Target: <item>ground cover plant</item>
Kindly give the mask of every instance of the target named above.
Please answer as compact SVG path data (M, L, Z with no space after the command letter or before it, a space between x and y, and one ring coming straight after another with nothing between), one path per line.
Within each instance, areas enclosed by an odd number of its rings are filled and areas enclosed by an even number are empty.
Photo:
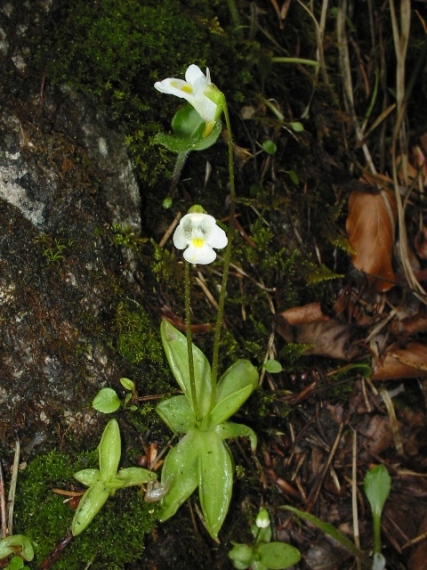
M59 452L28 452L28 466L18 477L14 533L33 540L34 560L27 556L27 567L102 568L282 568L359 568L422 569L425 562L426 373L425 208L427 134L426 14L409 0L359 3L344 1L200 2L169 0L159 8L156 2L71 1L54 3L52 11L35 26L27 80L44 104L46 131L69 93L84 93L109 116L110 127L123 131L142 196L141 229L115 225L98 227L94 238L107 240L125 260L122 273L136 285L131 296L122 294L119 278L108 301L108 327L93 332L107 337L108 349L122 358L123 369L105 378L103 390L87 381L84 408L96 426L86 440L57 425ZM40 245L48 270L60 274L75 243L46 236ZM75 515L53 490L84 496ZM114 429L110 464L106 465L103 442ZM5 557L13 555L4 525Z

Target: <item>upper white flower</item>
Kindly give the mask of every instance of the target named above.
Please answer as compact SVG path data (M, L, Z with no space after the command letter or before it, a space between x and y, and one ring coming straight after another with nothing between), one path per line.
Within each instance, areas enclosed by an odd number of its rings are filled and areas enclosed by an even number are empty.
M226 247L228 240L225 232L216 223L215 218L205 213L192 212L184 216L181 220L173 235L173 242L176 248L185 250L183 255L185 260L194 264L211 264L216 258L216 252L211 248L221 249Z
M197 65L193 64L187 68L185 75L185 80L174 78L167 78L162 81L155 83L154 87L162 93L175 95L188 101L206 123L205 136L209 135L222 112L225 100L223 94L211 81L209 69L206 69L206 76Z

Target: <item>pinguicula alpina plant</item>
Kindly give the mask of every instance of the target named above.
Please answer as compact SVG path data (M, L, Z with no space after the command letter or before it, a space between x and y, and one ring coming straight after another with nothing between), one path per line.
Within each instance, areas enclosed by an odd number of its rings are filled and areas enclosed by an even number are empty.
M239 543L233 543L233 547L229 553L229 557L232 561L234 566L237 570L243 570L249 568L252 570L283 570L292 566L299 562L301 558L300 551L296 548L283 542L272 542L272 532L270 524L270 517L267 509L262 508L259 512L254 525L250 528L254 537L254 541L251 545Z
M163 347L171 370L183 393L161 402L155 410L174 434L182 437L166 456L162 469L160 485L154 491L155 500L162 498L159 519L164 521L172 517L183 503L198 489L201 508L208 533L216 540L228 511L232 494L234 471L233 457L225 440L240 437L248 438L254 451L257 441L256 433L247 426L230 421L231 416L236 413L260 383L258 371L248 359L238 359L218 378L218 356L234 230L235 196L232 137L228 111L224 95L211 81L209 70L204 74L196 65L191 65L186 71L186 81L169 78L154 85L160 92L175 95L188 101L187 105L176 113L172 122L173 135L157 135L156 140L178 154L206 148L216 141L221 131L220 116L224 115L227 129L230 188L230 203L228 235L200 205L193 206L181 220L173 235L173 243L178 250L183 250L185 269L184 290L185 294L186 336L164 319L160 328ZM225 253L211 364L199 348L192 343L190 293L190 273L192 265L206 265L216 261L216 249L225 249ZM117 487L117 459L105 478L101 468L79 480L90 487L86 494L91 499L92 487L103 491L96 493L97 499L80 513L76 513L73 533L80 532L83 526L88 524ZM93 406L104 414L114 412L122 405L126 408L131 396L122 402L114 390L105 387L94 399ZM121 379L123 386L134 393L134 386L131 380ZM277 362L269 362L264 367L277 372Z
M80 501L72 522L72 533L75 537L85 530L104 505L109 497L114 495L117 490L152 482L156 479L156 474L149 470L138 467L129 467L118 470L121 456L121 442L120 429L116 419L111 419L105 428L98 447L99 459L99 469L91 468L79 471L73 475L79 482L88 487Z
M157 413L175 434L185 434L166 456L161 475L162 485L170 484L169 491L163 499L160 520L164 521L173 516L185 500L197 489L206 527L211 536L216 540L229 508L233 486L234 464L226 439L241 437L248 437L254 450L257 440L254 431L247 426L230 421L231 416L237 412L258 385L258 371L249 360L241 359L232 364L218 380L218 364L219 342L223 319L226 290L234 231L235 194L231 132L228 110L224 94L211 82L209 70L204 74L196 65L191 65L186 72L186 81L169 78L154 85L160 92L175 95L187 101L199 116L198 127L191 132L179 126L179 110L175 117L175 133L179 130L180 136L169 135L170 149L177 151L173 143L182 144L184 139L188 149L200 144L221 128L220 117L224 115L228 134L230 193L230 219L227 236L212 217L205 212L201 206L193 206L181 220L173 236L174 245L183 252L185 268L186 337L167 321L161 323L161 336L166 356L173 374L183 393L162 402L157 406ZM201 350L192 343L190 297L190 264L210 264L217 258L214 249L226 248L211 364Z

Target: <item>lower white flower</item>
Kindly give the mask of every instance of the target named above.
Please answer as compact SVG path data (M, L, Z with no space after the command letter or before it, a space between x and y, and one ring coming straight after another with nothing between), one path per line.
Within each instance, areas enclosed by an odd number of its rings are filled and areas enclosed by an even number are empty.
M189 213L182 218L174 233L173 242L176 248L185 250L183 254L186 261L195 264L211 264L216 258L216 252L211 248L221 249L225 248L228 242L228 239L225 232L217 225L214 217L204 213L197 213Z

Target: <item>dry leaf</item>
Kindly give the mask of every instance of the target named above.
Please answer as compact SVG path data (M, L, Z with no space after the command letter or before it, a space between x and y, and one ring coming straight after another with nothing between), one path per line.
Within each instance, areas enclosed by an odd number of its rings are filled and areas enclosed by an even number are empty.
M287 321L287 323L293 326L318 322L326 322L331 318L323 313L319 302L314 302L303 306L294 307L279 314Z
M350 246L356 252L351 256L354 266L368 275L369 281L374 290L378 292L385 292L393 287L395 278L392 266L392 258L394 239L395 224L397 213L396 201L393 193L387 189L369 191L355 190L350 194L348 208L349 212L346 224Z
M349 324L340 322L335 318L322 314L319 303L312 303L302 307L296 307L279 314L275 317L277 332L289 343L313 345L305 351L304 355L320 355L345 360L350 360L360 354L360 348L352 344L354 330Z
M427 346L418 342L410 342L406 348L396 349L390 349L383 358L379 359L374 365L371 380L395 380L425 377L427 376Z

